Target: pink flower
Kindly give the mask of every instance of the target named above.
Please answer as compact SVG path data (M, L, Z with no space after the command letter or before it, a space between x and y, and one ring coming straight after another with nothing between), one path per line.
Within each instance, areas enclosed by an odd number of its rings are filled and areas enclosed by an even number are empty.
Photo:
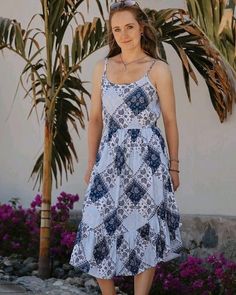
M202 288L204 284L204 281L199 279L200 280L196 280L194 283L193 281L193 288L196 289L194 288L198 289L196 288Z
M75 242L76 237L76 233L74 232L64 232L62 235L62 237L61 244L67 246L67 248L71 249Z
M224 270L222 268L218 268L215 270L215 274L217 278L222 279L224 276Z
M42 199L41 195L37 194L35 197L35 198L31 203L31 208L35 209L35 207L41 207Z
M206 262L213 263L217 260L217 259L215 255L210 255L212 256L208 256L206 260L208 261Z
M192 256L188 256L187 261L188 263L193 264L198 264L202 263L202 259L197 257Z

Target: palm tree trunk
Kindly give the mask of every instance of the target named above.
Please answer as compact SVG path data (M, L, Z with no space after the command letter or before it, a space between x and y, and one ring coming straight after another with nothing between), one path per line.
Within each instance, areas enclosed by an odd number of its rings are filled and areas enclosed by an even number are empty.
M41 214L40 237L39 261L39 276L42 278L48 278L50 275L50 258L49 254L50 246L50 240L51 210L51 201L52 179L51 167L52 145L52 133L49 126L50 126L46 118L45 124L44 139L44 148L43 171L43 195L41 209Z
M47 0L43 0L44 23L45 27L46 54L47 56L46 63L47 75L47 94L45 98L45 119L44 142L43 171L43 196L41 208L40 240L39 259L39 267L38 269L40 278L48 278L50 275L50 247L51 205L52 179L51 165L52 157L52 120L53 116L50 110L51 106L52 86L51 88L52 82L51 62L52 54L52 44L51 33L49 27L48 9Z

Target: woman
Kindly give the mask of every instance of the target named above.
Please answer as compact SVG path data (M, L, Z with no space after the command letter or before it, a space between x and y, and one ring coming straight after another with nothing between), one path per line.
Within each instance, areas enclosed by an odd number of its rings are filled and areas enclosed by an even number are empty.
M114 3L110 6L109 25L109 44L110 50L106 58L96 64L93 76L93 85L88 133L88 149L89 155L88 166L84 179L88 185L82 212L82 220L79 225L76 241L70 261L71 264L96 277L103 295L111 295L116 294L113 280L113 276L134 276L134 287L135 295L147 295L151 287L156 264L161 261L167 261L180 255L176 253L181 247L179 213L174 196L174 191L179 187L178 133L172 79L168 65L157 57L155 33L146 15L135 1L127 0ZM160 130L156 125L156 122L162 112L169 153Z

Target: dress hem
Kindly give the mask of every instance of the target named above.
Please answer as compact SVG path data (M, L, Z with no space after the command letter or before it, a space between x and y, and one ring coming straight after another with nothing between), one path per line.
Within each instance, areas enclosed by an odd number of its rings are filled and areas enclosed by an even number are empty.
M144 268L139 269L139 271L138 272L134 274L128 273L121 273L109 276L105 276L105 277L94 273L93 271L85 271L80 269L80 267L78 266L72 265L74 264L68 263L71 265L75 268L81 270L81 273L82 272L90 275L96 278L103 279L112 279L116 277L125 276L134 276L139 274L151 268L155 267L161 262L167 262L171 260L175 259L181 256L181 253L169 252L164 259L159 257L155 263L148 266Z

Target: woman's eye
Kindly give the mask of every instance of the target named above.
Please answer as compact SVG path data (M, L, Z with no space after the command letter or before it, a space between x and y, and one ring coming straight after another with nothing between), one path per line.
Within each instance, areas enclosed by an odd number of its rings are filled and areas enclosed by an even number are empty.
M114 29L114 32L120 32L120 29ZM133 28L133 26L129 26L126 28L131 29Z

